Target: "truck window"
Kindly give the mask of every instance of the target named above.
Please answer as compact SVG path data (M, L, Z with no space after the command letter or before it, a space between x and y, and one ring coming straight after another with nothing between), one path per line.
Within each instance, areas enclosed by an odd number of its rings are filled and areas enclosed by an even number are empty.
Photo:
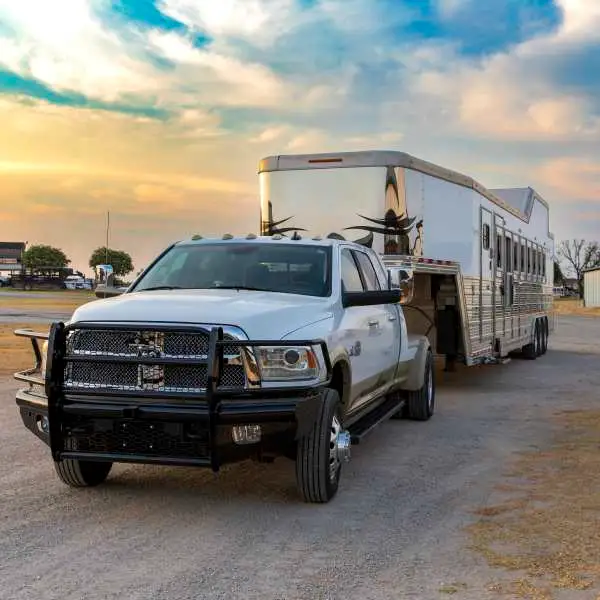
M368 291L372 291L381 290L381 286L374 267L370 258L366 253L358 251L353 253L356 257L365 281L366 285Z
M351 292L362 292L364 289L356 261L355 261L351 252L347 249L343 249L341 253L341 274L343 287L344 291Z
M331 295L331 248L286 242L262 244L249 242L229 242L225 243L189 243L175 246L144 274L132 291L142 291L149 288L165 286L186 289L247 288L266 291L323 297Z

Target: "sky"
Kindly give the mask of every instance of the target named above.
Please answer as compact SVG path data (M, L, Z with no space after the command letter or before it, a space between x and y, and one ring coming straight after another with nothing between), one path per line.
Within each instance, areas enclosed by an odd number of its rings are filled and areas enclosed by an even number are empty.
M92 249L105 244L106 211L111 211L110 246L130 252L138 271L169 243L196 233L205 235L257 231L259 220L257 164L260 158L272 154L373 149L400 150L471 176L488 188L533 186L551 205L551 228L558 240L570 238L600 238L600 0L247 0L0 0L0 239L57 245L85 272Z

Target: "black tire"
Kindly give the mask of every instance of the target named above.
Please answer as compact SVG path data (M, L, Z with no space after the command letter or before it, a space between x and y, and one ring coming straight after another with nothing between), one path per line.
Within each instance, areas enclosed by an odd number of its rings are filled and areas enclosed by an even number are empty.
M331 473L331 460L330 456L332 431L334 431L334 416L341 428L342 421L340 396L334 389L324 389L317 418L310 432L298 441L296 461L296 478L298 488L305 502L314 503L327 503L337 494L341 473L341 464L339 460L333 463L334 472Z
M543 351L543 336L544 338L542 320L540 319L536 319L535 331L536 347L536 353L538 357L543 355Z
M73 459L66 459L54 462L55 469L60 479L66 484L72 487L93 487L99 485L105 481L112 467L112 462L107 462L85 461Z
M435 374L432 351L428 350L426 358L423 385L418 391L409 391L407 395L406 409L405 412L406 417L413 420L424 421L428 420L433 416L435 408Z
M534 360L538 357L537 348L537 344L536 342L538 334L538 321L536 320L534 329L533 340L535 340L531 342L522 347L522 357L528 360Z
M549 328L547 316L541 319L542 326L542 330L543 334L542 341L542 355L546 354L548 348Z

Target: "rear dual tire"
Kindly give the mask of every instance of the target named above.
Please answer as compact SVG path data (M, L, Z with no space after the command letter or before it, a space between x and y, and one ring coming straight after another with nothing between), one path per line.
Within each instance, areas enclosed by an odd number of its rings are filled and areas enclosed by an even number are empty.
M547 352L548 342L548 337L549 333L547 320L545 317L536 319L534 324L533 341L522 347L522 353L523 357L528 360L534 360L538 357L543 355Z
M435 409L435 373L433 357L432 351L428 349L426 358L423 381L423 385L419 390L402 392L405 398L405 403L402 409L393 415L393 419L409 419L419 421L427 421L433 416Z

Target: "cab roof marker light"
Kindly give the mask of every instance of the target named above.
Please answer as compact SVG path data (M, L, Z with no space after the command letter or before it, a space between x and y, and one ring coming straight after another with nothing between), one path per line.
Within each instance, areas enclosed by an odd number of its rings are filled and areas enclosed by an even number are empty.
M223 240L229 240L233 239L234 236L233 235L229 233L225 233L222 237Z
M272 237L272 239L276 240L280 240L282 239L282 235L280 234L274 234Z
M339 163L343 162L343 158L323 158L319 159L309 159L308 162L309 164L314 163Z
M256 234L252 233L248 233L246 237L247 240L253 240L257 238Z
M323 239L321 235L317 235L312 238L315 241L321 241Z
M194 241L197 241L203 239L203 237L199 234L194 234L191 239Z

